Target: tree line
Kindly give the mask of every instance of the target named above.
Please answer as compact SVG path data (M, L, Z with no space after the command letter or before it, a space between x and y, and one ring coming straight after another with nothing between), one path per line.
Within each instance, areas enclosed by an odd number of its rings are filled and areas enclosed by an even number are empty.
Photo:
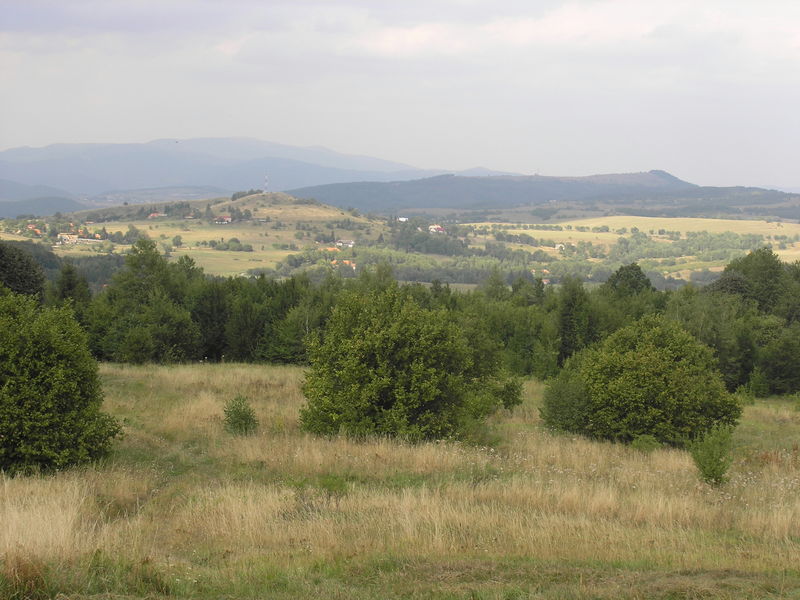
M559 286L549 286L522 269L509 286L506 274L486 269L484 281L472 292L460 292L436 280L431 285L405 284L409 295L423 310L444 310L457 317L461 328L481 326L500 349L503 365L513 374L546 378L554 376L569 357L646 315L661 315L679 325L713 350L716 363L729 392L744 387L758 395L800 391L800 263L784 263L770 248L762 248L729 263L718 280L702 289L689 284L675 291L657 291L635 262L617 269L603 285L588 288L577 278L565 277ZM143 239L135 243L123 264L100 291L92 293L80 268L65 262L52 285L46 286L40 266L22 250L2 243L2 280L10 289L39 294L45 304L58 305L69 303L88 336L92 353L102 361L167 363L199 360L292 363L307 362L306 341L310 333L322 330L332 310L346 293L366 295L398 275L388 264L378 264L355 277L346 278L333 269L313 278L303 273L281 279L263 277L209 277L186 256L170 263L152 241Z

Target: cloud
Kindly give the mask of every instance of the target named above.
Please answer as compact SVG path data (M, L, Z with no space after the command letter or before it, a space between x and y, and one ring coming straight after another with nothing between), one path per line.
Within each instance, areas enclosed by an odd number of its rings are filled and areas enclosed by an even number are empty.
M670 168L663 156L679 156L675 162L702 169L705 155L716 153L736 161L751 148L773 147L777 163L794 153L786 140L800 135L796 106L800 96L800 3L784 0L756 3L751 0L500 0L491 3L484 0L269 0L5 0L0 28L0 57L7 94L0 120L0 146L92 139L118 140L201 135L251 135L288 143L324 144L350 152L370 153L424 166L467 167L479 163L506 169L571 172L610 168Z

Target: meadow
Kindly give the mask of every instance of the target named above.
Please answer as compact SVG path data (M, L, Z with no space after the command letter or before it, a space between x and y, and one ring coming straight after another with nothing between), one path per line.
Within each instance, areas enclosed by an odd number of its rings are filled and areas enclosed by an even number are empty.
M299 431L302 368L259 365L205 364L164 367L102 364L105 409L123 421L125 436L102 464L46 476L0 478L0 596L17 599L208 598L800 598L800 411L796 399L773 398L748 405L735 436L735 458L728 482L717 489L701 482L687 452L664 448L647 453L619 445L551 434L542 427L538 414L543 384L526 381L523 405L492 418L480 444L442 442L413 445L387 439L316 438ZM224 432L223 405L239 394L249 398L262 425L254 436L240 437Z

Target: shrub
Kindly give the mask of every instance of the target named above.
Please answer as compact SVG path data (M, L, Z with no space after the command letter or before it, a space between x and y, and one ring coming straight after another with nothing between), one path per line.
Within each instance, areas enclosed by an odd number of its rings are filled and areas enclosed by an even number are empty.
M114 419L100 412L102 397L96 363L89 353L86 336L68 308L39 308L36 298L0 292L0 468L12 473L63 468L102 456L109 450L112 439L120 433L120 427Z
M730 453L732 442L732 434L733 428L729 426L717 426L710 430L701 438L693 442L689 447L690 452L703 480L712 485L720 485L727 480L726 474L732 462L732 458Z
M224 427L227 432L236 435L249 435L254 433L258 429L259 423L254 411L246 398L242 396L238 396L227 403L224 408Z
M662 446L655 437L649 434L644 434L636 437L631 443L631 447L641 452L648 453L658 449Z
M549 381L545 389L543 402L540 412L545 423L553 428L571 432L580 432L586 429L588 416L588 396L585 384L580 375L578 364L581 354L570 359L558 375Z
M600 345L583 351L564 366L565 372L549 384L541 414L546 424L556 429L627 443L643 435L652 435L659 443L680 446L703 435L717 424L734 425L742 410L736 399L727 393L715 363L711 349L699 342L675 323L659 316L648 316L612 334Z
M760 367L756 366L751 373L747 386L748 393L754 397L759 398L763 398L769 396L769 380L766 375Z
M303 387L308 403L301 411L302 427L308 431L323 435L342 433L353 436L386 435L397 436L413 441L427 439L464 438L474 434L476 424L503 405L508 408L520 403L520 386L516 381L504 379L499 369L499 350L487 341L489 336L468 341L469 325L459 328L445 311L422 309L408 293L393 283L364 294L346 293L334 309L321 338L311 338L308 350L310 367Z

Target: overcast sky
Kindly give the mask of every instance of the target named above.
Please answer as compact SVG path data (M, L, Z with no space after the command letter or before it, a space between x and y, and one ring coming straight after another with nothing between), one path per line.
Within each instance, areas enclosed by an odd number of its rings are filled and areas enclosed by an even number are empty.
M571 175L663 169L697 184L800 187L800 8L798 0L484 0L222 0L0 0L0 148L61 142L135 142L163 138L247 136L294 145L322 145L341 152L369 155L427 168L461 169L476 166L547 175Z

